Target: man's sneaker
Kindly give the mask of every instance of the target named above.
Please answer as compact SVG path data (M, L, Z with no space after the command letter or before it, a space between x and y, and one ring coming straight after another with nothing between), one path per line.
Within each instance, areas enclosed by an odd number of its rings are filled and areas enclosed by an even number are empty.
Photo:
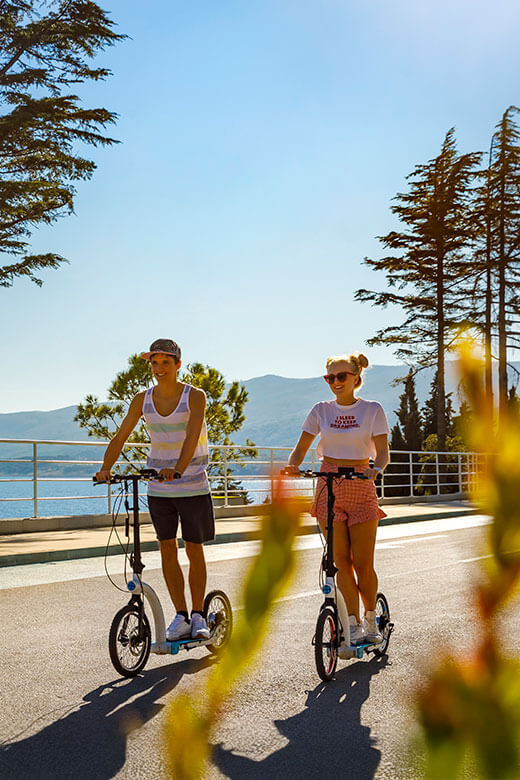
M349 618L350 642L350 645L355 645L363 643L365 640L364 633L362 625L358 624L357 620L354 615L350 615Z
M184 615L178 613L167 629L166 632L166 639L169 641L174 641L185 638L190 636L191 629L190 626L190 622L186 619Z
M199 612L193 612L191 619L191 637L194 639L209 639L210 635L210 631L204 618Z
M376 619L376 615L375 611L369 611L365 614L364 623L365 633L367 642L375 643L379 643L383 641L383 638L379 630Z

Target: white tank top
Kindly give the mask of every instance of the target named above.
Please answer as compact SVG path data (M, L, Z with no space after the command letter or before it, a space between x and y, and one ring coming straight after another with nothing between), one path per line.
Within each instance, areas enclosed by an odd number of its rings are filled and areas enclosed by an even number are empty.
M177 461L186 437L186 429L190 414L189 403L190 384L185 384L178 405L172 413L166 416L160 415L155 408L153 401L153 388L146 389L143 405L143 415L152 442L147 459L147 466L158 471L164 468L173 468ZM148 495L169 497L203 495L209 493L209 486L206 470L208 463L208 440L206 422L204 421L193 457L181 478L169 482L150 480L148 484Z

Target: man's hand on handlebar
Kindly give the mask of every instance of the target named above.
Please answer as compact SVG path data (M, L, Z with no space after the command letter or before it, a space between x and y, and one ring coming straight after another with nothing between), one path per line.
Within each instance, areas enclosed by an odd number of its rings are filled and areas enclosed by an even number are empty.
M158 477L160 479L168 482L177 479L181 478L182 475L175 469L169 468L165 468L160 470Z
M96 473L95 477L95 481L99 483L109 482L111 477L111 469L101 469L100 471Z

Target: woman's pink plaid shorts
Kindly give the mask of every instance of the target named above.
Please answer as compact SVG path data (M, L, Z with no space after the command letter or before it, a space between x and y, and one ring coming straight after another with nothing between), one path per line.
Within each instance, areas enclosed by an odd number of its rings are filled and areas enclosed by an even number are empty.
M377 520L387 516L379 507L375 485L371 480L356 480L336 479L334 483L334 493L335 497L334 510L334 521L343 522L350 526L361 523ZM316 493L311 509L311 513L323 527L327 522L327 489L325 481L317 478ZM336 471L338 466L324 461L319 471L324 472Z

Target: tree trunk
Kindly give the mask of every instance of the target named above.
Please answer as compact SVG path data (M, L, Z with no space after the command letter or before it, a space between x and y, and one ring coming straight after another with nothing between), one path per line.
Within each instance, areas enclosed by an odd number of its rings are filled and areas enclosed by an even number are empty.
M499 421L503 423L508 405L507 366L507 339L506 316L506 286L505 269L506 265L505 246L505 217L504 213L505 185L504 176L502 176L500 187L499 245L498 270L498 374L499 384L498 388L499 396Z
M444 339L444 281L443 256L439 256L437 264L437 392L438 396L437 401L437 427L438 451L446 451L446 424L445 401L445 357L444 352L445 348Z
M490 420L493 418L493 404L494 400L493 391L492 360L492 282L491 259L491 217L490 210L491 206L489 201L487 205L488 212L486 230L486 281L485 304L485 321L484 328L485 350L485 390L487 405L487 413Z

